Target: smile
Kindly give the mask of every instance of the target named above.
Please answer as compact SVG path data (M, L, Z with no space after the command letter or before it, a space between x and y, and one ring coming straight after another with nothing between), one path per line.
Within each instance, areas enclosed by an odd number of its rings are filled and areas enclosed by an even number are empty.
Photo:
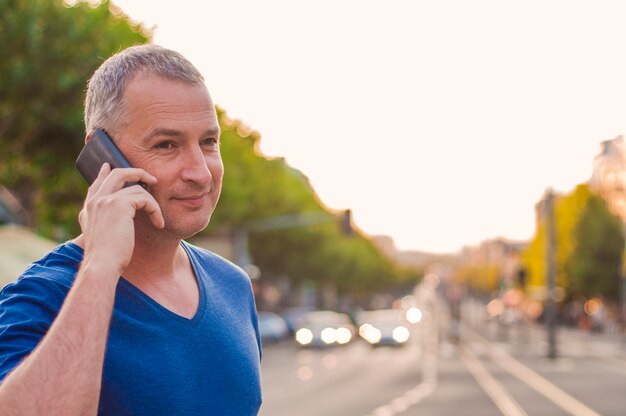
M176 202L180 203L182 205L187 206L193 208L203 206L208 197L208 193L203 193L203 194L188 196L181 197L177 197L171 198Z

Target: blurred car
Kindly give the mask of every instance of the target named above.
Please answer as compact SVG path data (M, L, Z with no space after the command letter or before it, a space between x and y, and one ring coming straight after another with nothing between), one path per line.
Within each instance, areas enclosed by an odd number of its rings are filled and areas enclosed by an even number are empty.
M293 336L300 326L306 314L315 311L315 308L307 306L300 306L298 307L292 307L287 309L283 312L281 314L287 323L289 331Z
M322 347L346 344L353 340L356 333L356 328L352 322L348 315L332 311L315 311L307 313L303 316L298 329L295 334L295 339L301 346L308 347Z
M260 311L258 314L258 318L259 330L262 342L268 343L277 342L289 338L289 330L286 321L279 315L272 312Z
M415 296L411 295L406 295L398 301L399 308L396 308L405 311L407 321L412 324L416 324L421 322L423 318L423 313L419 306Z
M421 322L423 318L423 313L419 307L415 306L410 306L406 311L406 318L408 322L412 324L416 324Z
M403 312L395 309L381 309L383 310L365 311L360 313L358 317L359 329L359 335L365 340L373 346L386 345L398 346L403 345L410 339L410 332L408 323Z

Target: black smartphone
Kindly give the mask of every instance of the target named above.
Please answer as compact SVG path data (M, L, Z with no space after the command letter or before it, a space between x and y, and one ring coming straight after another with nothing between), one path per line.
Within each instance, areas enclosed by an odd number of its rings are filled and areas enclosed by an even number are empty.
M81 174L90 185L94 182L101 168L104 163L109 163L112 169L119 168L127 168L132 167L108 134L102 129L97 129L89 139L80 153L75 163L76 167ZM146 189L146 185L141 182L134 182L130 183L125 183L124 187L135 185L139 185Z

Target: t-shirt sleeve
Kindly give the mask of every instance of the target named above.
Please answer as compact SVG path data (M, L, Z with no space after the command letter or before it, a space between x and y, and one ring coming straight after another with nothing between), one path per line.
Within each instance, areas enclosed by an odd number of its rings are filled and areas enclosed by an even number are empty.
M59 287L49 280L30 276L25 276L5 287L0 293L0 384L7 374L17 366L38 344L48 331L62 304L65 295Z

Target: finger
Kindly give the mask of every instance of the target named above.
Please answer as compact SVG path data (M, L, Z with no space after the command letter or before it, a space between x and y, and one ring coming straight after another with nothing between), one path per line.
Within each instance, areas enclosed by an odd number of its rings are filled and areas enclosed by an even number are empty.
M108 173L112 170L110 164L105 162L101 167L97 177L96 180L101 180L106 177Z
M152 195L148 193L142 188L138 186L133 186L131 187L125 188L117 192L118 196L122 198L129 198L135 211L144 210L149 216L153 224L158 228L164 228L164 219L159 205Z
M110 172L110 166L107 164L103 164L96 178L89 187L87 191L87 194L85 198L85 203L93 198L98 192L103 182L106 177Z
M111 167L108 163L104 163L101 167L97 176L93 183L90 186L88 190L88 194L97 192L105 178L108 176L111 171Z
M145 183L148 185L152 185L156 184L157 180L156 178L144 170L137 168L117 168L112 170L108 176L104 180L101 189L102 193L111 193L122 189L126 183L141 182Z
M148 215L153 225L159 229L163 228L165 225L164 219L160 207L156 201L151 195L147 193L141 188L139 188L141 193L134 195L135 199L133 200L133 204L136 211L141 210L145 211Z

